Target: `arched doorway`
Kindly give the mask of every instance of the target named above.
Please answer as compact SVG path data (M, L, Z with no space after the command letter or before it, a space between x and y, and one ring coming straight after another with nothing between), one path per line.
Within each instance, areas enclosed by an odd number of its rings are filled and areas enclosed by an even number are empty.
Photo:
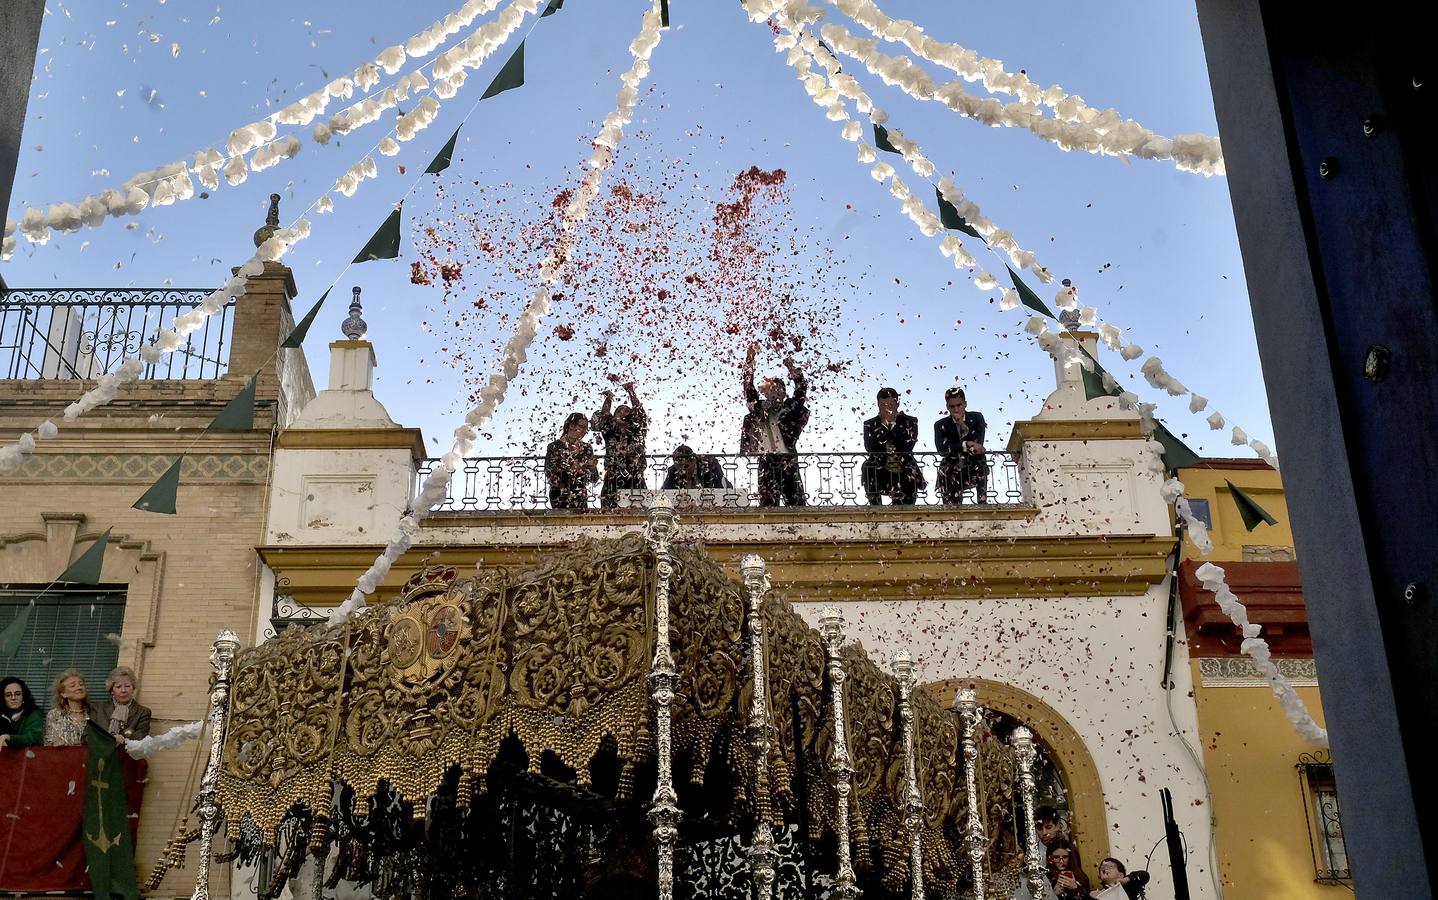
M1015 724L1022 723L1033 732L1039 752L1037 765L1038 805L1052 805L1067 813L1072 838L1082 859L1095 862L1109 855L1107 819L1098 769L1077 731L1054 709L1036 696L1008 684L979 678L956 678L926 684L921 688L945 706L951 706L956 692L963 687L975 687L980 706L991 712L990 723L996 735L1005 738Z

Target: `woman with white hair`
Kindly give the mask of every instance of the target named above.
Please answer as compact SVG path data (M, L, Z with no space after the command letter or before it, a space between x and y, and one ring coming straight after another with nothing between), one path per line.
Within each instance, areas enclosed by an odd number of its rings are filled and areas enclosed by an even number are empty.
M122 746L130 740L141 739L150 736L151 710L135 701L138 688L136 675L130 667L121 666L112 670L106 678L106 686L110 699L96 704L95 719L115 737L118 744Z

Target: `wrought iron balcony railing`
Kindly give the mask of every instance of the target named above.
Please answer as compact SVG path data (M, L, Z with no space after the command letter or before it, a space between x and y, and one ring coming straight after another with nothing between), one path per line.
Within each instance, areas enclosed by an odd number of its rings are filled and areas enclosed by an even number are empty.
M199 305L211 290L200 288L11 289L0 293L0 379L92 379L116 369L125 357L134 355L175 317ZM218 314L209 318L201 328L186 337L184 345L155 364L146 365L141 377L147 379L215 379L228 372L228 354L234 326L233 298Z
M535 456L466 458L451 480L450 493L438 510L488 512L538 511L552 509L543 456ZM798 470L809 507L858 507L868 505L862 477L865 453L801 453L798 457ZM759 507L759 456L712 454L717 464L728 487L692 491L688 499L700 508L735 509ZM972 484L962 494L962 504L1019 505L1026 502L1016 454L1000 451L986 452L986 479ZM944 504L938 492L940 453L915 453L915 457L927 486L916 494L914 506L933 507ZM645 458L644 490L661 490L673 461L670 456L650 454ZM602 480L588 486L588 510L599 509ZM436 458L421 459L416 484L422 482L440 460ZM620 496L620 506L635 506L638 498ZM602 477L606 460L601 456L598 460Z

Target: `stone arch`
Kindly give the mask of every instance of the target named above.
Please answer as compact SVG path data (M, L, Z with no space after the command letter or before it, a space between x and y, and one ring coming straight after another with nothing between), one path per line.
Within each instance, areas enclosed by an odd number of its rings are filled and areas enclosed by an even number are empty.
M1092 756L1077 731L1054 709L1038 697L1011 685L982 678L953 678L926 684L921 687L946 706L951 706L957 690L964 687L976 688L979 705L1005 713L1025 723L1049 749L1070 792L1071 835L1085 864L1091 866L1109 855L1108 825L1100 775Z

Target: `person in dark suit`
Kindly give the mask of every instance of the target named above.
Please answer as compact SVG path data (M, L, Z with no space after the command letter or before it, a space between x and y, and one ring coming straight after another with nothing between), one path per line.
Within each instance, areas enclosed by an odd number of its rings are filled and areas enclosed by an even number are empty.
M583 440L589 426L588 419L583 413L576 412L569 415L564 424L560 438L550 443L546 449L545 466L551 509L581 511L588 508L588 485L599 480L597 462L591 446Z
M714 456L706 454L702 455L697 454L689 446L680 444L673 452L673 463L668 469L662 485L663 490L729 489L733 487L724 475L721 464Z
M613 392L605 389L603 407L590 419L591 427L602 436L606 450L604 474L600 497L602 509L617 508L620 491L642 490L645 486L645 441L648 422L632 381L623 385L629 397L630 404L621 404L612 410Z
M809 418L807 406L807 381L791 357L785 357L784 363L794 384L794 395L789 398L783 379L766 377L760 390L756 390L753 379L755 357L759 348L757 343L750 346L742 374L748 413L742 423L740 453L759 456L758 478L760 507L779 506L781 498L787 506L804 506L806 501L798 465L797 441Z
M868 455L861 469L861 479L869 505L881 505L883 494L889 494L894 505L914 505L918 491L927 486L913 453L918 435L918 419L899 412L899 394L893 387L883 387L877 394L878 415L865 421L863 425L864 446Z
M964 491L974 487L978 504L987 504L988 465L984 445L986 423L982 414L968 410L964 391L957 386L945 390L945 401L949 415L935 423L934 430L936 450L942 455L937 484L940 496L945 506L962 504Z
M110 699L95 704L93 718L115 737L117 742L122 746L129 741L145 738L150 735L152 711L136 701L138 685L134 671L128 667L121 666L112 670L106 678L106 686Z

